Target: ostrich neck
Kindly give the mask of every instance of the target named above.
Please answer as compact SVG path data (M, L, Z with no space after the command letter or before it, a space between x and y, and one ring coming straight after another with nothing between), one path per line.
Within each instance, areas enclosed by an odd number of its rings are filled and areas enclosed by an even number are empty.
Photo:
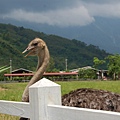
M30 86L39 80L40 80L43 75L43 74L45 71L48 65L50 56L49 57L49 52L47 46L45 46L45 49L44 49L39 53L38 58L38 62L37 71L31 79L27 86L26 87L23 93L22 101L24 102L28 102L29 100L29 86Z
M49 52L46 46L45 49L44 49L39 52L38 59L37 71L30 81L29 84L30 82L30 86L31 85L39 80L40 80L40 79L43 75L43 74L46 70L47 66L49 62Z
M42 65L44 61L45 55L45 51L41 51L38 56L38 63L36 71L40 70L39 69Z

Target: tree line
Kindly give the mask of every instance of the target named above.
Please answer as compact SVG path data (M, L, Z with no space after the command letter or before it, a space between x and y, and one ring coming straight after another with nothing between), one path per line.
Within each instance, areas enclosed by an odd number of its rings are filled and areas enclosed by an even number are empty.
M79 70L79 74L78 78L81 79L97 79L97 77L98 77L96 73L97 73L97 70L102 70L102 67L100 67L105 65L108 71L108 76L113 79L116 80L120 78L120 56L119 54L115 54L113 55L109 55L103 59L100 59L96 57L93 58L93 63L94 63L92 67L96 69L81 69ZM53 58L51 58L50 63L47 69L47 72L60 72L58 71L60 70L55 68L55 63ZM6 69L6 71L1 72L0 76L1 80L4 80L4 75L5 73L9 73L10 71ZM0 69L1 70L2 70L2 66ZM70 70L66 71L69 72L69 71ZM18 81L18 78L17 79Z
M79 76L80 78L91 79L97 79L98 77L98 75L96 73L99 71L103 71L102 66L106 66L107 76L112 79L116 80L120 79L120 56L119 54L115 54L113 55L109 55L103 59L100 59L96 57L93 58L93 63L94 63L92 67L96 69L80 69L79 72Z

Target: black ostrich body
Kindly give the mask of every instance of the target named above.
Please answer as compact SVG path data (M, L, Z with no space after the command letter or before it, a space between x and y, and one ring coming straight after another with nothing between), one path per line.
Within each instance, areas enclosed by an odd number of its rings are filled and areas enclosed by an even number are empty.
M99 90L87 88L80 88L82 89L78 89L71 92L63 96L62 97L62 105L67 106L75 107L86 108L101 110L112 111L116 112L120 112L120 95L115 93L109 92L110 91Z

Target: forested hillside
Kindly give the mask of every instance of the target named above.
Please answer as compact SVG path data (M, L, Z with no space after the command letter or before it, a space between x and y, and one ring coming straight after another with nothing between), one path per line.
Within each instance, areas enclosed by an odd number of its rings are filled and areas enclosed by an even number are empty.
M37 57L32 57L24 58L24 56L22 53L22 52L27 46L30 41L36 37L40 37L42 39L47 43L50 53L51 57L53 58L52 60L52 64L54 67L55 68L61 70L65 70L65 59L68 59L68 69L78 68L79 67L91 65L92 67L93 63L93 57L98 57L100 60L109 55L104 50L100 50L99 47L97 47L93 45L88 45L83 42L75 40L71 40L57 36L53 35L48 35L41 32L37 32L32 30L21 27L17 27L9 24L0 24L0 66L8 65L9 64L9 60L12 59L13 70L14 69L19 68L21 67L32 70L35 70L35 68L37 64Z

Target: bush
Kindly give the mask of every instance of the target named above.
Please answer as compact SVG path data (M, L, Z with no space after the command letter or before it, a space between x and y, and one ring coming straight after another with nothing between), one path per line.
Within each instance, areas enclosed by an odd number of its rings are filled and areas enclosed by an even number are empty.
M92 69L80 69L79 72L79 78L88 79L96 79L97 77L96 71Z

